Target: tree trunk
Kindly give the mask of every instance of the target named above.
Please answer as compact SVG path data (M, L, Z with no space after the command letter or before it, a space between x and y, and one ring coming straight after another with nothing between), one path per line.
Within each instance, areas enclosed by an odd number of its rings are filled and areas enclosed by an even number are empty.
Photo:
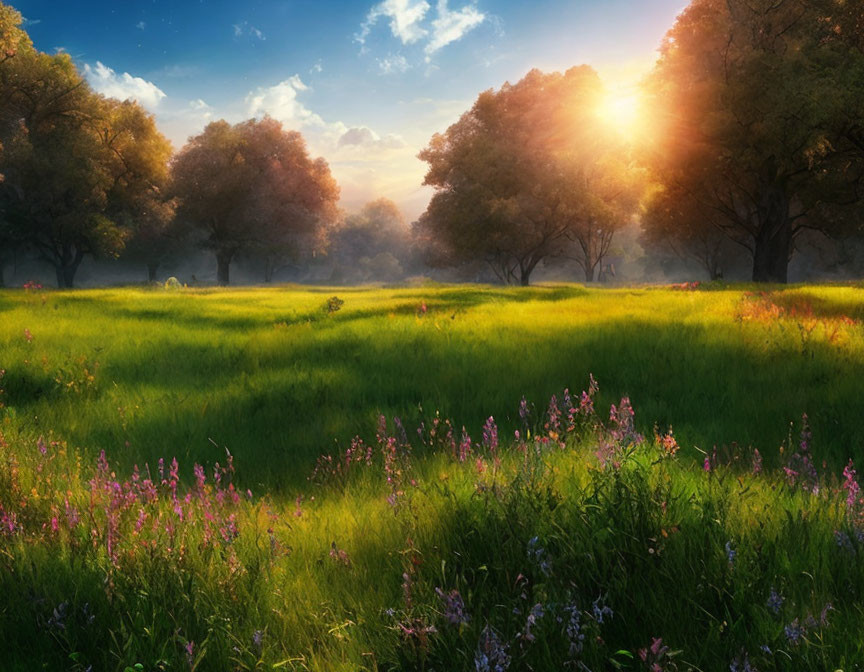
M55 268L58 288L65 288L70 289L74 287L74 279L84 255L80 248L71 243L65 243L59 259L53 261Z
M5 263L1 258L0 260L0 288L6 287L5 286L4 271L5 267Z
M230 279L230 266L234 252L228 251L219 251L216 256L217 260L217 283L221 286L225 286L229 285Z
M273 278L275 267L275 263L267 256L264 261L264 279L265 283L270 284Z
M758 233L755 239L752 280L756 282L788 283L788 266L791 254L792 238L792 229L789 213L789 202L785 194L780 189L770 189L763 198L763 206L760 210L761 221Z
M159 266L159 262L151 262L147 264L148 278L148 282L152 283L156 282L157 276L157 271Z
M584 270L585 280L587 283L594 282L595 278L595 267L586 265Z
M530 282L530 277L532 269L521 270L520 277L520 285L524 287L529 286Z
M59 288L63 288L70 289L74 288L74 280L77 270L78 264L72 263L71 264L59 265L56 268L57 284Z

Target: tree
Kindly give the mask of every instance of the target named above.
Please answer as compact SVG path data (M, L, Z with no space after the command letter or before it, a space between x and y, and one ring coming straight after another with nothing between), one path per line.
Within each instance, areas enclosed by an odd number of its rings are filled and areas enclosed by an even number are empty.
M413 229L426 251L430 265L452 265L480 259L488 263L501 281L528 284L535 268L544 259L564 255L576 259L589 279L607 250L614 231L629 219L626 210L634 203L621 175L613 176L624 165L609 158L620 149L603 127L597 111L604 92L600 80L592 69L584 65L561 73L544 74L534 69L519 82L481 93L472 108L443 134L436 134L419 156L430 165L424 183L437 189L428 208Z
M14 9L0 2L0 66L13 57L22 49L32 49L32 45L27 34L21 27L23 20L21 14ZM20 245L20 241L10 222L5 209L0 202L0 249L0 287L4 286L4 272L6 264L13 258ZM3 127L7 127L13 120L4 116L0 121ZM3 135L0 133L0 162L2 162L3 147L2 142ZM5 94L5 89L0 89L0 95ZM0 183L5 179L0 173ZM0 111L4 111L1 105Z
M175 200L165 198L160 191L155 190L151 197L140 200L133 219L131 231L124 250L124 258L131 259L139 262L146 266L148 281L152 283L157 280L158 269L170 258L186 248L185 242L187 232L175 215L176 204Z
M695 231L705 225L712 226L753 256L752 278L756 281L786 282L796 239L806 229L838 234L860 219L864 170L864 22L860 3L814 0L693 0L667 35L646 90L656 132L648 161L661 190L652 208L668 209L670 197L690 200L680 211L702 221L682 225ZM669 220L661 214L646 218L646 226L663 226Z
M665 247L683 261L694 260L705 270L711 280L721 279L736 259L738 248L722 230L716 219L718 215L703 206L704 199L694 197L685 191L676 191L665 189L651 195L651 205L642 216L642 240L646 247L659 254Z
M336 272L342 276L363 281L372 279L393 280L403 273L403 262L407 259L410 241L409 232L402 214L394 202L386 198L380 198L366 204L360 212L347 217L333 234L329 255L337 266Z
M178 216L203 231L207 236L206 246L214 250L217 261L217 281L228 285L230 264L241 251L263 254L295 255L320 248L325 244L328 227L336 219L339 189L325 160L309 158L304 140L298 132L284 130L279 122L265 116L263 120L250 120L233 126L224 121L213 122L200 134L192 138L175 158L172 165L173 194L179 198Z
M152 117L134 102L120 102L99 96L91 90L66 54L49 55L37 51L22 40L15 55L0 63L0 141L3 145L0 170L4 177L0 190L0 211L15 239L33 250L56 269L58 287L72 287L78 267L86 255L116 257L123 248L127 224L141 203L165 177L170 145L158 131Z

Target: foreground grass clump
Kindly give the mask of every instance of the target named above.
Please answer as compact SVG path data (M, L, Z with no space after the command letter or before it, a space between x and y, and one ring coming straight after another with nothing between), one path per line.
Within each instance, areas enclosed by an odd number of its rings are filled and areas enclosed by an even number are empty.
M416 425L425 409L436 409L475 431L490 413L508 435L520 426L513 400L546 398L592 371L604 383L600 401L607 406L626 394L640 410L639 430L649 434L654 422L673 426L685 454L695 457L694 445L706 450L732 442L761 449L771 466L792 422L806 412L820 442L818 459L840 470L851 452L859 458L864 426L859 400L864 347L864 293L856 286L775 288L717 287L591 289L575 286L512 288L431 286L408 288L250 288L223 290L112 289L63 292L36 290L0 292L0 369L6 369L6 416L13 430L47 435L52 429L94 461L102 449L124 473L136 463L155 463L169 445L182 463L214 463L226 445L244 466L238 478L248 487L272 491L299 487L322 446L372 429L380 412ZM331 311L333 297L345 303Z
M673 433L660 430L647 439L638 432L629 399L622 399L603 421L595 409L598 387L593 383L582 395L560 394L539 410L523 400L515 433L505 436L491 416L476 437L436 413L408 432L401 421L380 418L373 442L356 439L344 448L319 458L304 489L270 497L236 488L231 453L206 468L195 465L184 487L177 460L167 458L118 477L103 454L92 464L60 441L20 433L0 438L0 589L5 597L0 626L5 669L144 670L474 670L478 672L557 669L702 670L851 670L864 656L860 627L864 586L864 507L852 462L838 477L814 465L807 424L784 451L783 468L766 473L758 450L711 450L701 463L682 459Z

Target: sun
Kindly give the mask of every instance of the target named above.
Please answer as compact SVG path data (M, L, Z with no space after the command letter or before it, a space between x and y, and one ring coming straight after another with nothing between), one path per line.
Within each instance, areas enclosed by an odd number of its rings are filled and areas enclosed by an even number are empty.
M629 87L608 90L601 98L596 111L599 118L614 131L627 139L634 139L641 133L643 116L642 101L639 92Z

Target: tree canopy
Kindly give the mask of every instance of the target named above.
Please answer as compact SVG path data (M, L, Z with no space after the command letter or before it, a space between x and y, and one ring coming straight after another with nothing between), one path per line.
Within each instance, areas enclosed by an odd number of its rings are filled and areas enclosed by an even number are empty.
M308 154L305 142L298 132L284 130L279 122L265 116L262 120L250 120L234 125L221 121L210 123L202 133L192 138L174 159L172 165L172 192L179 200L177 215L206 233L206 245L215 252L218 267L217 278L220 284L228 284L230 263L241 252L252 252L293 254L323 248L330 227L338 215L337 204L339 189L324 158L312 159Z
M106 99L92 91L67 54L48 55L34 49L27 38L15 34L14 23L17 18L0 6L0 26L3 42L10 44L0 65L0 175L0 219L7 238L35 250L41 259L55 267L59 286L70 287L84 255L116 256L122 251L126 234L125 224L134 216L145 199L152 198L165 178L171 146L156 128L153 118L136 103Z
M473 107L443 134L436 134L419 156L430 165L424 182L437 190L415 229L432 264L451 265L479 259L488 263L502 281L527 284L538 263L550 257L563 256L576 260L589 280L608 249L614 232L629 220L638 198L630 167L612 136L604 131L597 111L604 92L599 78L591 68L582 65L562 73L545 74L535 69L517 83L481 93Z
M796 239L808 229L835 235L860 221L864 172L864 23L861 3L818 0L693 0L666 36L658 62L646 86L655 134L646 162L660 187L651 207L667 214L646 217L646 227L667 226L672 216L678 223L669 229L682 243L693 239L694 231L712 227L753 255L752 280L785 282ZM668 210L671 200L686 204L676 212Z

